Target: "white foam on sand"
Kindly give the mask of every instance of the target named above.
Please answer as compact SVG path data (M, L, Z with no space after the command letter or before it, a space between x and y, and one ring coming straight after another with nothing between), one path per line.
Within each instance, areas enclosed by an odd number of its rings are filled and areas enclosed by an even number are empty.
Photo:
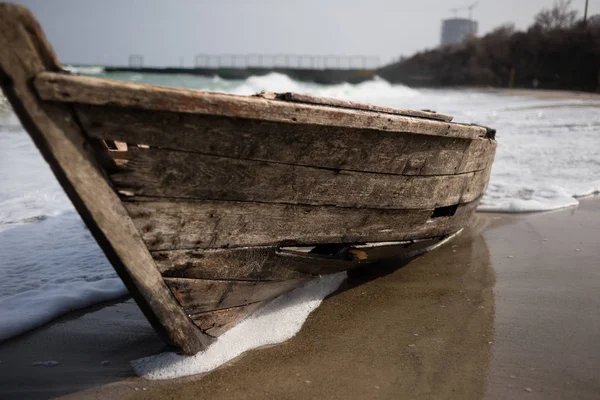
M184 356L169 352L132 361L132 367L137 374L147 379L156 380L170 379L209 372L248 351L260 347L280 343L289 339L297 334L310 313L317 308L325 297L337 289L346 277L344 272L315 279L305 285L279 297L254 314L225 333L215 342L204 351L192 356Z

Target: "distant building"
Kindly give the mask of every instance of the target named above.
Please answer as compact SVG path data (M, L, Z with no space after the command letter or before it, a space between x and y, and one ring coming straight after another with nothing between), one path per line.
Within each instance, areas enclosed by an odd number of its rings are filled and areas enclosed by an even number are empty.
M442 46L460 43L466 38L471 35L475 35L477 33L478 23L473 20L462 18L453 18L442 21L441 44Z

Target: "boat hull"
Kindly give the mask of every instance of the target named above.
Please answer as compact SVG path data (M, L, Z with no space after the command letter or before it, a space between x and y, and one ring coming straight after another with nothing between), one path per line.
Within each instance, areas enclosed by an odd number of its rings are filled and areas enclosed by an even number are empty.
M487 186L496 146L492 131L484 127L452 123L449 116L423 111L397 110L292 94L265 94L247 97L129 83L71 75L63 71L34 17L23 7L0 4L0 71L2 88L11 105L104 252L162 339L190 355L206 347L218 336L269 301L321 275L339 272L393 258L410 258L436 247L466 226Z

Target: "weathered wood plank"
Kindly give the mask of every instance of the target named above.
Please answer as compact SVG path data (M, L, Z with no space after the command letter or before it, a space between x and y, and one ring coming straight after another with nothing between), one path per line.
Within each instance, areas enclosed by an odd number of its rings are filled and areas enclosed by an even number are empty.
M463 153L463 157L456 171L468 172L466 171L477 171L486 169L491 170L492 164L494 160L496 150L497 142L494 140L476 140L470 141L469 148ZM424 169L426 170L430 167L426 164ZM429 164L431 161L427 160ZM454 161L447 161L451 163Z
M329 257L282 251L277 247L261 247L200 250L199 249L185 250L158 251L153 253L158 267L164 277L171 277L205 279L222 279L252 281L260 280L267 281L279 281L293 279L308 279L320 274L326 274L339 272L355 267L359 263L351 260L351 256L346 260Z
M407 176L353 172L253 161L158 149L129 147L129 160L122 172L110 175L115 187L123 193L141 196L149 196L202 199L209 200L249 201L295 204L326 205L331 204L344 207L360 207L406 209L423 209L471 202L482 194L487 184L488 170L457 175L435 176Z
M454 217L431 218L434 209L409 210L357 209L328 206L307 206L234 202L202 201L179 201L172 199L137 198L135 202L123 203L150 250L194 249L228 247L257 246L299 246L323 243L349 243L411 240L450 234L465 226L476 207L477 201L459 206Z
M334 126L401 132L410 132L429 135L473 139L487 137L487 129L482 127L405 116L377 113L368 111L347 109L266 99L259 97L229 95L195 90L170 88L151 85L55 73L43 73L36 78L34 84L41 99L51 101L111 106L151 110L213 115L315 125Z
M267 303L266 301L264 302L258 302L242 306L206 312L190 315L190 317L202 331L212 336L217 337L233 327L244 319L252 314Z
M477 171L486 168L492 161L496 142L484 139L472 140L344 127L264 121L214 116L127 109L115 107L77 105L76 109L79 119L87 134L94 138L144 144L154 147L262 161L272 161L290 164L349 170L410 175L444 175Z
M186 353L195 353L210 343L211 338L201 332L185 314L165 284L139 234L117 196L101 172L91 154L93 147L87 141L74 120L72 111L67 106L43 103L32 90L31 81L40 73L46 70L56 71L62 69L37 23L25 8L8 4L0 4L0 83L13 108L82 218L150 321L165 340L178 346Z
M305 283L308 280L264 281L249 281L215 280L176 278L165 278L164 280L180 303L188 315L202 312L235 307L272 299Z
M328 256L306 252L288 250L277 247L255 247L228 249L156 251L152 253L163 276L170 277L204 279L257 280L269 281L273 280L304 279L316 276L337 273L386 259L411 257L443 240L446 236L415 241L374 243L367 245L347 245L334 256Z
M453 116L429 111L401 109L374 105L332 98L320 97L290 92L282 93L278 93L262 92L261 96L268 98L273 95L278 99L294 102L321 105L325 105L343 108L358 109L383 113L399 115L413 116L423 118L434 119L448 122L453 120Z

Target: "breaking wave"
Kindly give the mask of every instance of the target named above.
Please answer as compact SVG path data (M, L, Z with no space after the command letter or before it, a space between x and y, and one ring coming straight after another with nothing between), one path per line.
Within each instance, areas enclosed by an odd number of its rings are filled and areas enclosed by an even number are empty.
M104 66L80 66L70 65L66 65L62 67L68 71L74 74L89 75L99 75L104 74L105 70Z

